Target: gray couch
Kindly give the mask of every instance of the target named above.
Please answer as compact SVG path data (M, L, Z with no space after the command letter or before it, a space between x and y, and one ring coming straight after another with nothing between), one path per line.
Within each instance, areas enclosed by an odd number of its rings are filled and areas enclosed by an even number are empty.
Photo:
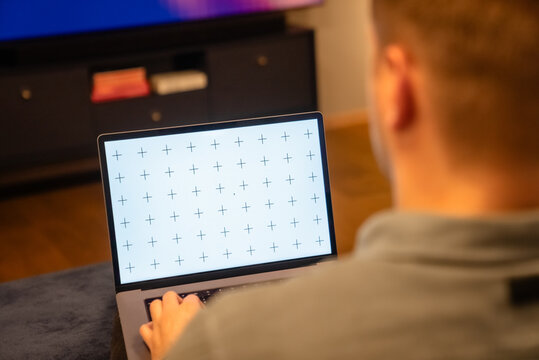
M111 336L116 309L111 263L103 263L94 265L0 284L0 359L108 359L110 355Z

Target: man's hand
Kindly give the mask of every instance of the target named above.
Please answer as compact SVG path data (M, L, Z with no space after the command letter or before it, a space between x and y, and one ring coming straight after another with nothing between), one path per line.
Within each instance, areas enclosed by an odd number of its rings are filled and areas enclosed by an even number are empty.
M153 360L163 359L162 358L180 336L188 324L203 306L198 297L194 295L189 295L183 299L176 292L168 291L162 298L162 300L154 300L150 305L150 310L152 321L141 326L139 330L140 334L150 350Z

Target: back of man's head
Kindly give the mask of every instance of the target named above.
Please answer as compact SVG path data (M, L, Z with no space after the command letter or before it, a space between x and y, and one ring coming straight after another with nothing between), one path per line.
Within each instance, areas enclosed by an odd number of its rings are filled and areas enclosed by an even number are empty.
M446 142L463 158L474 158L479 161L512 161L537 163L539 159L539 1L535 0L373 0L373 17L379 45L383 46L395 43L405 44L428 71L434 81L428 92L429 99L438 110L438 118L443 135L441 140Z

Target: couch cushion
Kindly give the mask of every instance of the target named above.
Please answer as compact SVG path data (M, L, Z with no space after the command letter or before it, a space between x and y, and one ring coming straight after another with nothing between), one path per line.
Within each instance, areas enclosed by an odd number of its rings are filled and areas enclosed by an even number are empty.
M111 263L103 263L0 284L0 359L105 359L109 357L112 326L116 307Z

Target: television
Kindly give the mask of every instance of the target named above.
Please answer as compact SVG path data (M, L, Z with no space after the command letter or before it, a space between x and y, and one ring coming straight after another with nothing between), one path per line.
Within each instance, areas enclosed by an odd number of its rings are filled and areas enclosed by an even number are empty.
M26 40L113 31L148 27L160 25L194 22L242 15L268 13L319 4L324 0L94 0L90 1L74 0L1 0L0 5L0 43L18 42Z

